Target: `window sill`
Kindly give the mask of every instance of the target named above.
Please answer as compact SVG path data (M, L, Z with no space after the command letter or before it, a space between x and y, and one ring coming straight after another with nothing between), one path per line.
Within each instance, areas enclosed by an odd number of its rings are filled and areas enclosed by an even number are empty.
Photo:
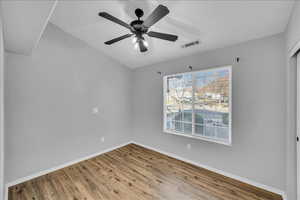
M232 146L232 144L230 140L229 142L217 140L201 136L194 135L190 135L177 132L175 132L167 130L162 131L167 134L170 134L180 136L196 139L197 139L210 142L221 144L228 146Z

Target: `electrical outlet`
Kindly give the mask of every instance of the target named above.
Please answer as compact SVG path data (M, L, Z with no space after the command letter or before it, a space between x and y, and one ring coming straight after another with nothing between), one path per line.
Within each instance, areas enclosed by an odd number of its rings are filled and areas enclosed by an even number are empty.
M101 139L101 142L104 142L105 140L105 138L103 136Z
M191 148L191 144L187 144L187 149L190 150Z

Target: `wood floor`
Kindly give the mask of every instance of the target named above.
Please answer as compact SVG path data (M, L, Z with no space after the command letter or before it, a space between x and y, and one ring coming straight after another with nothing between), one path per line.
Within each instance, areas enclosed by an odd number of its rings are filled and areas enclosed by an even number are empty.
M9 188L9 200L283 200L280 196L275 194L212 172L169 157L133 144L131 144L113 151L54 172L20 184Z

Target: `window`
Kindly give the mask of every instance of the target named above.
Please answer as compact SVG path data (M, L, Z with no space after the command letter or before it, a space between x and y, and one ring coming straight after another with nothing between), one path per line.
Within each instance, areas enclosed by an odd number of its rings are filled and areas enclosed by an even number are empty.
M231 66L216 68L211 69L185 73L166 76L164 78L164 132L179 135L230 145L231 145Z

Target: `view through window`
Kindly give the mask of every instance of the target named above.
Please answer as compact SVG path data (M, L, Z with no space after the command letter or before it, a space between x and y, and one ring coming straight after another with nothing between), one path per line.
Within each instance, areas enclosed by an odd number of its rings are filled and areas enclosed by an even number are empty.
M225 144L231 144L231 66L226 67L216 68L201 71L178 74L166 76L164 78L164 131L168 133L178 134L186 136L198 138Z

